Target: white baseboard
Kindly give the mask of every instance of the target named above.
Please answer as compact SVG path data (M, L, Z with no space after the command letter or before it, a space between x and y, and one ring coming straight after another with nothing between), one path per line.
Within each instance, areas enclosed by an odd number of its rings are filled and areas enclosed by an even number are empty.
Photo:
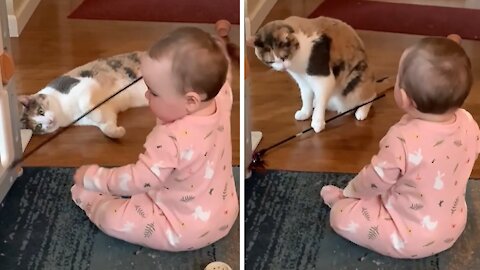
M252 152L253 153L254 153L261 140L263 136L263 133L259 131L252 131L251 134ZM251 177L252 173L249 169L246 170L245 179L249 179ZM246 167L250 166L248 165L250 164L245 164Z
M255 150L259 144L263 136L262 132L258 131L252 131L251 133L252 151L253 152L255 152Z
M18 37L21 33L41 0L25 0L24 4L19 7L17 11L16 9L13 14L8 14L8 20L10 37Z
M22 151L25 152L25 150L32 136L32 130L28 129L21 129L21 135Z
M246 36L247 38L254 34L258 29L264 20L275 4L276 4L277 0L260 0L257 5L253 8L252 12L246 16L245 21L245 30Z

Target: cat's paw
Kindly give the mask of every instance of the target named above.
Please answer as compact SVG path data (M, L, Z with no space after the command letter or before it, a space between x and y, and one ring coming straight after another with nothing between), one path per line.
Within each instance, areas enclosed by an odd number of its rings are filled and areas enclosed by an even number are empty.
M120 138L124 136L126 132L124 127L119 127L115 125L111 124L108 124L103 127L102 128L103 133L107 136L114 139Z
M311 126L314 130L317 134L318 133L324 129L325 129L325 121L321 120L323 121L312 121Z
M295 119L299 121L302 121L307 119L310 118L311 114L311 112L308 112L304 110L298 110L295 114Z
M355 114L355 118L360 121L365 120L367 118L370 108L371 107L367 105L367 106L360 107L360 108L356 110Z
M124 136L126 132L125 128L120 126L121 127L116 127L115 130L113 130L110 137L115 138L120 138Z

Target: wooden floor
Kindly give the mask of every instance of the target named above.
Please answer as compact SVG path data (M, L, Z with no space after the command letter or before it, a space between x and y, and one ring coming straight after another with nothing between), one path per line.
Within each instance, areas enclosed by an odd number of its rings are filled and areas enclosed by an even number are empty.
M77 7L81 0L42 0L19 38L12 38L11 42L16 66L16 85L18 94L31 94L36 92L57 76L77 66L98 58L135 50L145 50L164 33L183 24L148 22L140 22L68 19L67 16ZM120 115L118 122L126 128L127 133L122 139L115 141L108 139L96 127L75 127L68 130L42 148L24 162L24 166L75 166L94 163L106 166L114 166L126 164L137 160L138 156L143 150L143 144L147 135L154 126L154 119L147 108L140 108L128 111ZM234 74L234 105L232 115L232 129L233 163L239 166L239 69L237 65ZM44 135L33 138L26 150L27 152L47 138ZM231 33L231 39L238 44L239 36L239 26L234 26ZM214 32L214 24L189 24L209 31Z
M356 173L369 162L371 158L378 150L378 143L385 134L390 126L397 122L402 114L396 107L391 93L384 98L376 102L368 119L364 121L356 121L353 115L343 117L327 125L327 129L318 134L310 132L268 152L265 157L269 169L301 171L344 172ZM256 59L252 49L247 49L247 54L251 68L250 108L244 108L251 113L252 129L263 132L263 138L257 150L264 148L310 127L310 120L299 122L294 119L294 114L301 106L299 90L294 81L285 73L271 71ZM378 77L385 75L395 76L400 55L404 49L422 37L420 36L368 31L357 31L365 44L370 61ZM265 21L285 18L291 15L308 16L321 0L286 1L279 0ZM464 40L463 45L473 62L473 72L476 80L480 79L480 42ZM476 82L464 107L471 112L476 119L480 121L480 84ZM480 163L476 162L472 177L480 178Z

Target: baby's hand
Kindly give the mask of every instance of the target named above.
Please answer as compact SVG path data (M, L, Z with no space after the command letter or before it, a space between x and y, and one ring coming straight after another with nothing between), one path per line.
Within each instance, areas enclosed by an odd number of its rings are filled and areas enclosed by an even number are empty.
M76 172L74 176L74 184L78 186L83 187L83 181L85 174L87 170L90 166L91 165L86 165L79 167L76 171Z

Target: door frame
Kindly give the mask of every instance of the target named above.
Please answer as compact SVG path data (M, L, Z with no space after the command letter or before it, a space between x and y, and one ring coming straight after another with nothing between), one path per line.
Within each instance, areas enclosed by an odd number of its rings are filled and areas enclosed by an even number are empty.
M19 117L17 105L17 96L15 92L14 76L6 85L2 85L0 77L0 201L1 203L19 175L17 168L9 168L13 161L19 159L23 154L19 121ZM6 1L0 1L0 53L9 52L10 48L10 39L8 27L8 18L6 10Z

